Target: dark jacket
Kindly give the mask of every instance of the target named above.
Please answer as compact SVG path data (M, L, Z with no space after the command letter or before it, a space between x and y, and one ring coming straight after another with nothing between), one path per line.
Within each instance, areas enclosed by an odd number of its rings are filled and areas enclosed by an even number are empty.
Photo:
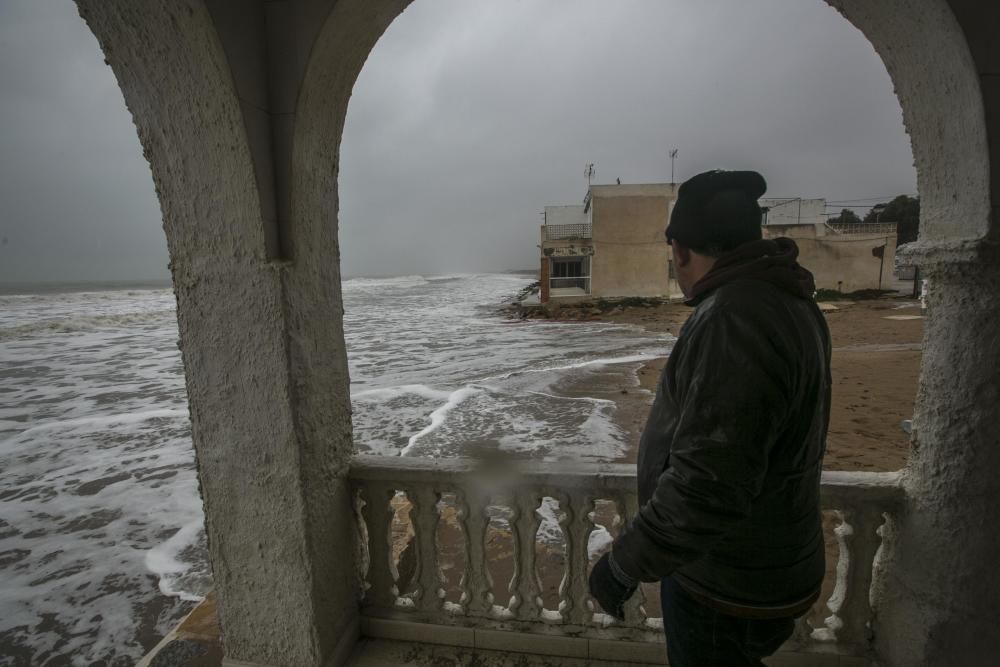
M683 327L664 370L641 441L638 462L639 514L614 545L613 558L626 574L648 582L672 575L688 590L730 605L780 609L807 600L817 592L824 574L824 549L819 502L820 478L830 406L830 339L825 320L813 299L813 277L796 263L797 247L788 239L749 243L717 261L714 269L695 286L690 303L697 308Z

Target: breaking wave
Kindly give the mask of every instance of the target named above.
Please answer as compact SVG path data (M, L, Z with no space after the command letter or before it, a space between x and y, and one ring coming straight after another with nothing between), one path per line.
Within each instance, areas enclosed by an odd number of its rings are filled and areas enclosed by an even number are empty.
M8 341L40 335L80 333L112 328L119 329L139 327L152 325L161 326L174 319L175 309L165 309L152 311L115 314L106 314L89 316L81 315L65 318L46 319L12 326L0 327L0 341Z

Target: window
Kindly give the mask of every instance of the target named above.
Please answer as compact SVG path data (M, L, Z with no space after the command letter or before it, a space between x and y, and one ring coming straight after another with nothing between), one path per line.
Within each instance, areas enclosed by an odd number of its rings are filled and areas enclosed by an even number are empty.
M550 289L568 289L581 290L585 294L590 294L590 257L560 257L551 259L550 276Z
M551 277L556 278L572 278L583 277L585 274L583 265L585 258L575 257L573 258L554 258L552 261L552 270Z

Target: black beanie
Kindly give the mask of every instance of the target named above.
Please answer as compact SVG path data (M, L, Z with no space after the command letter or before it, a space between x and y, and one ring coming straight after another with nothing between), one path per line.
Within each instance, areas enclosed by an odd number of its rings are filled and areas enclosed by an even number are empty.
M762 212L757 201L768 188L762 175L754 171L733 171L713 170L696 175L680 186L666 232L667 241L676 240L682 245L695 251L708 249L727 251L747 242L761 239Z

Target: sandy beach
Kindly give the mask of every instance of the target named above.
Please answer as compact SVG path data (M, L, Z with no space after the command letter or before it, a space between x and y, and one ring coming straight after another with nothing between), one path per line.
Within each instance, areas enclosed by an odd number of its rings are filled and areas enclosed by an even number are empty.
M910 299L886 297L876 300L831 302L823 305L832 338L833 401L824 468L830 470L857 470L890 471L900 469L906 462L910 437L901 429L901 422L912 417L919 373L923 324L918 303ZM599 388L598 395L613 397L617 405L616 423L628 434L630 445L627 461L634 461L640 436L666 357L648 363L638 370L639 391L623 378L617 387L607 386ZM677 335L692 310L679 302L649 307L630 307L600 316L605 321L638 325L649 331Z

